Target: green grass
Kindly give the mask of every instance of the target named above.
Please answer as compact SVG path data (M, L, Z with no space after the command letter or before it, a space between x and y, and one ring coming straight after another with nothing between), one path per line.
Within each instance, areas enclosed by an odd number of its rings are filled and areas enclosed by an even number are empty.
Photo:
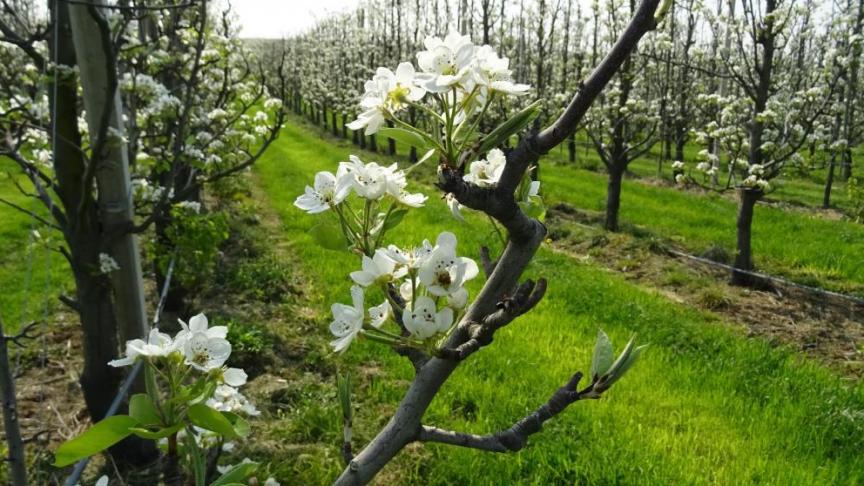
M859 449L864 440L864 388L844 385L839 378L790 351L748 338L707 314L683 307L635 286L601 268L579 263L543 248L527 274L550 278L549 294L537 308L498 333L494 343L464 363L442 389L425 417L428 424L484 434L508 426L541 403L577 369L586 369L597 328L605 329L619 347L633 331L652 346L642 362L600 402L576 403L531 438L529 447L516 455L493 454L429 444L404 454L383 472L392 484L852 484L864 482L864 462ZM291 205L317 170L332 170L356 148L325 140L317 132L290 124L256 168L262 188L283 222L286 239L303 264L302 272L312 280L309 306L320 310L321 340L325 340L329 303L349 301L347 272L360 265L354 256L319 249L307 232L321 216L307 216ZM292 414L289 425L278 428L286 441L322 443L316 454L272 458L278 477L299 484L327 484L341 468L337 451L341 433L333 391L313 386ZM380 346L365 341L354 344L340 360L343 369L375 368L356 386L358 445L384 423L412 377L409 364ZM415 243L448 227L458 234L461 253L476 257L477 245L495 241L481 219L472 216L467 225L454 223L437 197L431 197L428 206L407 216L395 243ZM543 174L554 195L566 190L594 202L601 176L586 172L548 167ZM645 193L637 204L632 182L625 187L624 217L640 221L637 209L655 197L654 210L673 203L674 192ZM681 229L671 221L689 213L691 220L709 219L703 209L683 206L652 213L652 224ZM761 207L760 220L772 220ZM706 204L723 205L706 198Z
M824 184L827 176L827 168L817 169L801 174L790 167L779 177L771 181L775 189L768 197L769 199L812 208L822 208ZM658 162L660 158L660 146L658 142L648 154L632 162L628 168L631 173L643 178L658 178ZM603 171L602 163L582 132L577 138L577 166L595 171ZM849 209L851 204L846 191L846 183L839 180L839 170L838 168L833 186L831 200L832 207L844 210ZM685 146L684 158L691 166L695 164L701 147L691 143ZM550 158L557 162L566 162L568 157L566 147L562 146L550 153ZM671 160L666 160L663 165L659 177L672 181ZM855 155L856 159L861 155L856 151Z
M46 244L38 244L30 235L34 229L44 238L54 239L55 246L60 235L28 216L4 204L0 204L0 316L5 324L7 332L12 332L23 323L44 318L47 310L57 305L57 295L70 280L68 265L60 254L47 248ZM14 184L16 180L23 188L28 188L28 182L13 163L0 156L0 197L44 216L47 212L40 202L21 194Z
M752 243L755 263L762 270L791 277L797 281L852 292L864 293L864 225L848 221L835 221L824 219L812 214L761 205L757 205L754 218ZM694 252L700 252L713 245L719 245L734 254L736 210L735 202L715 194L696 194L667 187L644 184L637 180L625 180L622 191L621 222L636 225L660 236L674 240ZM583 209L602 211L605 206L606 175L556 164L540 171L549 203L563 201Z

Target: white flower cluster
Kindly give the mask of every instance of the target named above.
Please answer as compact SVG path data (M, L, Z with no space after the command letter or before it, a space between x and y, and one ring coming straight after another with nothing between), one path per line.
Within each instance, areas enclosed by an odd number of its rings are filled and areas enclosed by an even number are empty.
M457 240L453 233L443 232L438 236L434 247L426 239L421 246L413 249L401 249L392 244L387 249L378 249L372 257L364 256L361 270L350 273L351 278L356 284L351 289L352 305L337 303L332 305L333 320L330 325L330 331L337 338L330 343L337 352L344 351L356 337L362 333L374 338L387 322L395 318L393 308L397 306L402 309L399 320L412 337L422 341L448 331L454 323L458 314L468 303L468 292L463 286L478 275L478 266L472 259L458 256L456 252ZM393 299L387 291L390 285L399 290L402 302L386 300L379 305L366 309L364 302L364 292L373 286L381 286L388 298Z
M468 37L452 32L443 39L436 37L427 37L424 42L425 49L416 54L419 73L409 61L399 64L395 72L385 67L378 68L373 78L365 83L360 105L365 110L347 127L353 130L365 129L365 134L370 135L378 132L387 119L392 119L395 113L422 100L427 94L440 95L452 92L458 98L464 101L470 99L473 106L483 105L495 94L520 95L528 93L530 86L513 82L508 58L499 56L490 45L475 46Z
M409 194L405 189L407 183L404 172L398 169L395 163L385 167L375 162L363 163L357 156L349 155L350 162L340 162L336 175L326 171L316 173L313 187L306 186L304 193L296 198L294 205L310 214L321 213L342 203L352 192L366 201L380 201L386 196L393 198L398 204L415 208L423 206L428 197L420 193Z
M167 191L167 198L170 200L174 198L174 189L161 186L154 186L149 183L147 179L141 178L132 179L132 187L134 196L138 201L150 203L155 203L161 200Z
M115 259L109 255L105 253L100 253L98 257L99 258L100 272L102 274L108 274L121 269Z
M177 207L184 211L195 214L200 214L201 208L201 203L197 201L182 201L178 203L177 202L176 207Z
M503 152L499 149L492 149L487 155L486 159L472 162L469 167L469 173L464 176L465 181L481 187L489 187L497 184L504 170L506 163L506 158Z
M127 342L125 348L125 356L107 363L113 367L129 366L142 359L154 364L174 358L186 366L216 378L218 383L215 394L207 404L219 410L228 411L241 411L251 415L258 415L257 409L236 389L246 383L247 375L243 369L223 367L231 353L231 344L226 338L228 330L226 326L209 326L207 317L202 313L191 318L188 324L180 319L181 329L173 338L155 328L151 330L146 341L142 339L134 339Z

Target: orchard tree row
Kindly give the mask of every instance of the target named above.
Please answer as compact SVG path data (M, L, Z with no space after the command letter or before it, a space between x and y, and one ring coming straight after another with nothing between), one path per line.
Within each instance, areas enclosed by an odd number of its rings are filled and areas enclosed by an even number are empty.
M735 267L745 270L753 269L749 238L755 204L773 189L772 181L788 169L825 171L824 206L830 207L832 186L837 177L846 180L853 176L853 151L861 144L864 121L859 83L864 1L821 2L817 0L676 0L656 34L645 39L628 58L567 143L569 161L576 161L579 143L591 147L608 170L606 229L617 231L622 179L631 162L659 148L658 172L669 162L677 183L739 193L738 244ZM479 45L495 44L514 81L531 84L531 96L512 97L492 103L482 130L537 99L539 112L534 130L558 116L572 93L619 37L636 6L633 0L611 0L587 5L574 0L456 0L452 1L368 0L352 12L325 19L305 33L283 43L290 64L287 71L292 107L338 134L348 137L350 124L367 107L356 102L379 64L394 69L406 54L428 46L427 36L460 33ZM379 150L375 127L365 126L363 131L351 134L357 144ZM409 106L411 123L429 123L424 112ZM748 284L748 275L736 272L732 280ZM386 150L393 153L397 142L386 136ZM410 151L412 161L418 156L413 147Z

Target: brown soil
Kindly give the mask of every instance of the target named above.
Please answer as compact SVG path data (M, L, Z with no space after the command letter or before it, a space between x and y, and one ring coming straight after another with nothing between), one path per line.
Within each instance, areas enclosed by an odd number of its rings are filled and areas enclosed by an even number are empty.
M607 233L594 224L594 218L565 204L559 204L549 210L547 218L553 249L583 260L604 266L643 286L654 290L677 302L696 307L719 316L722 320L742 327L748 335L767 339L773 343L791 346L849 377L860 378L864 373L864 360L860 346L864 339L864 305L840 298L829 297L791 286L776 284L760 289L741 288L728 284L728 271L668 253L669 243L625 233Z

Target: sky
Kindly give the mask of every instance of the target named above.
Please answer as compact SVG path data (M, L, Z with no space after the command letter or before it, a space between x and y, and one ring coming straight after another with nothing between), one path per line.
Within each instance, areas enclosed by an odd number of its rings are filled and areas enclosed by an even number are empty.
M234 0L230 2L233 10L238 17L241 27L240 36L246 38L278 38L297 34L314 25L317 19L323 18L332 13L354 9L360 0Z

